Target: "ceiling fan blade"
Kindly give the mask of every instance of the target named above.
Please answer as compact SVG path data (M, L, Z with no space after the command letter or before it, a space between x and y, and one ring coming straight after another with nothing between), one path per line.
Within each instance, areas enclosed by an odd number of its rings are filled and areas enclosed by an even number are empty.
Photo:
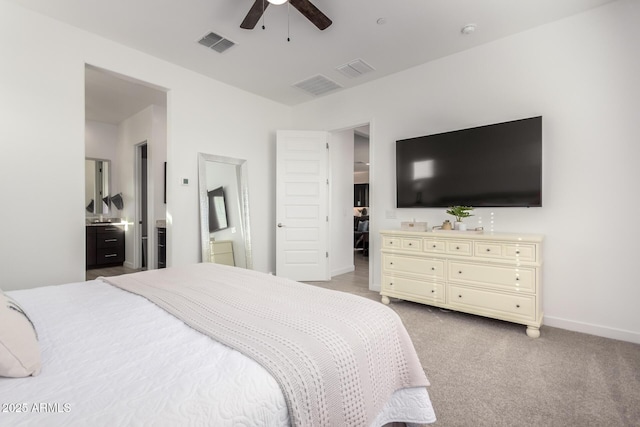
M308 0L289 0L289 3L293 6L302 14L321 30L324 30L332 24L332 21L315 6Z
M256 0L247 14L240 27L244 29L253 29L256 25L262 16L264 11L270 3L265 0Z

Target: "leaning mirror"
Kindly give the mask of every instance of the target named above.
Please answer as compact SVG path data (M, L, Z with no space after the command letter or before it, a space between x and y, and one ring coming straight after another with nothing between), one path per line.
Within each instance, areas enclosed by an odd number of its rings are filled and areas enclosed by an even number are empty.
M202 261L231 265L251 269L252 265L247 174L247 164L246 160L208 154L198 153L200 221L202 256Z
M100 215L109 213L110 202L110 160L101 159L85 158L85 210L88 215Z

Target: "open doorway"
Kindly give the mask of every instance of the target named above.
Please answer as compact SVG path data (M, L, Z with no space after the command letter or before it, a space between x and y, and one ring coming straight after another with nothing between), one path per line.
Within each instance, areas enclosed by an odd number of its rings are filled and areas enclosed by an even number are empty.
M369 222L363 221L371 221L371 183L369 178L370 160L370 141L369 122L330 131L330 206L329 211L331 280L339 284L342 288L354 285L361 291L370 289L369 236Z
M365 125L354 129L354 155L353 172L354 194L353 210L354 220L354 266L356 274L361 276L366 274L368 279L369 265L369 228L371 211L369 198L370 190L370 185L369 172L370 162L369 125Z
M87 64L85 68L85 157L109 160L110 194L121 196L122 203L102 218L120 223L124 229L124 262L108 271L96 269L91 270L92 275L112 276L138 270L156 268L158 249L155 244L156 236L154 225L166 222L167 209L164 180L167 157L167 89L123 75ZM138 183L143 157L145 161L144 184ZM145 206L140 208L138 200L146 200ZM92 246L90 241L87 247L88 258ZM145 188L146 193L143 197L139 188ZM141 144L147 147L143 156ZM92 218L92 214L88 213L87 222ZM141 243L144 236L147 244ZM144 219L145 225L139 222ZM87 280L94 277L87 276Z

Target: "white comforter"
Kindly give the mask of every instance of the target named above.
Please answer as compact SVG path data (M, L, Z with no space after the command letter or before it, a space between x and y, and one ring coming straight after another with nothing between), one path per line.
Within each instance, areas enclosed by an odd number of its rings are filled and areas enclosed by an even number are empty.
M276 381L256 362L194 330L143 298L120 290L100 281L92 281L9 293L26 309L38 331L43 355L43 367L40 376L21 379L0 378L0 425L93 426L145 425L162 426L287 426L289 422L285 401ZM379 426L393 420L416 422L434 421L435 417L425 388L398 391L373 425Z

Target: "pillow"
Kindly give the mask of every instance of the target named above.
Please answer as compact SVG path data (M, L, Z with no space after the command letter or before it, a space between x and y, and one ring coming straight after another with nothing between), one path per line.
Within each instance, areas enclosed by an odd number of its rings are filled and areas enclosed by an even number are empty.
M25 377L39 375L41 367L41 355L36 331L34 325L24 311L19 305L0 290L0 376L7 377Z

